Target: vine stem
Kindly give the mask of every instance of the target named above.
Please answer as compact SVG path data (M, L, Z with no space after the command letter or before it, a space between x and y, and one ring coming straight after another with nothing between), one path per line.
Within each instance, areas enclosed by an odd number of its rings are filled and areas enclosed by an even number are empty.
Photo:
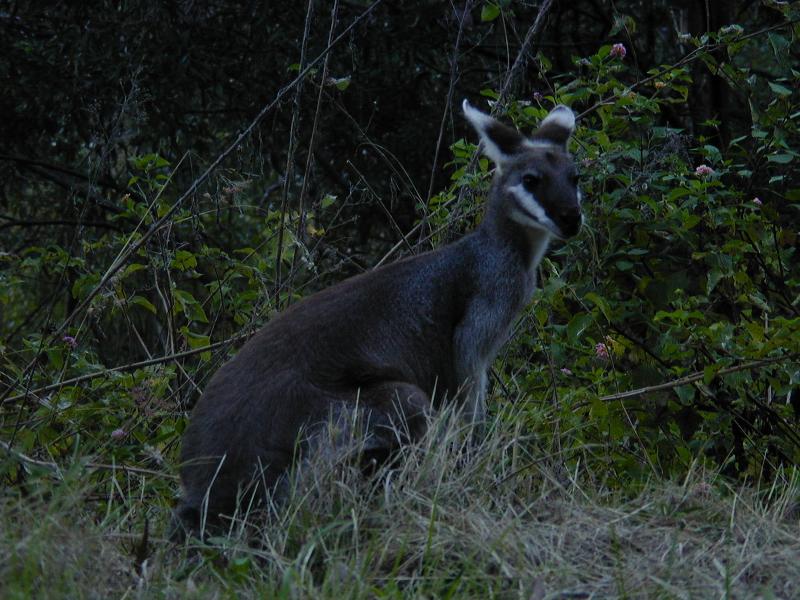
M301 100L303 88L302 78L295 87L295 92L292 105L292 116L287 147L286 167L284 177L280 213L280 220L278 226L278 239L275 260L275 287L276 305L280 306L279 291L281 287L281 264L286 226L285 222L289 203L289 197L292 186L292 182L294 175L294 160L300 124ZM303 36L301 44L300 63L301 68L305 66L307 49L314 12L314 0L308 0ZM328 55L326 55L325 64L327 64ZM309 156L312 150L309 146Z
M466 0L459 19L459 26L450 62L450 75L447 95L441 120L433 158L427 195L423 205L425 212L433 194L437 169L448 115L450 114L455 85L458 75L458 66L462 36L466 19L472 7L472 0ZM419 239L418 244L422 244L425 234L426 226L420 226L419 231ZM427 220L427 212L422 218L423 222Z
M604 402L618 400L645 395L652 392L675 388L702 380L705 376L705 372L699 371L680 378L655 385L630 390L618 393L600 397L599 399ZM787 362L798 359L798 355L788 355L752 361L721 369L715 373L714 377L730 374L736 372L755 369L781 362ZM585 402L580 406L586 406Z
M534 38L538 35L551 8L554 0L545 0L541 6L533 23L527 32L520 50L516 58L507 75L492 113L495 114L498 108L502 107L505 103L512 84L520 71L527 61L527 55L533 43Z
M177 480L176 476L150 469L139 467L89 462L82 465L86 468L101 470L117 470L140 474L148 475ZM61 467L57 463L35 459L24 454L16 450L9 444L0 439L0 447L8 453L12 455L22 462L44 468L57 473L61 471Z
M159 364L167 363L220 348L232 343L247 339L253 332L245 332L224 340L205 346L163 356L109 368L96 372L82 375L44 386L13 396L6 398L4 402L12 402L26 397L50 392L64 387L81 383L106 376L110 374L124 372Z

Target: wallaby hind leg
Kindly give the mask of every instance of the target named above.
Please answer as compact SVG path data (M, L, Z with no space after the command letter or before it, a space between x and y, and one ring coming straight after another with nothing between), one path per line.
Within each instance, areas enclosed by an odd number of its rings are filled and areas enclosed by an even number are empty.
M274 494L292 458L291 451L265 450L252 443L248 445L244 441L232 444L232 448L238 446L239 452L232 451L219 460L191 459L182 465L181 473L184 486L184 493L178 505L174 511L170 531L172 540L180 541L187 536L203 539L208 534L215 535L224 533L230 526L230 518L235 516L240 519L263 508L264 501L269 494Z
M360 392L360 403L366 410L365 430L367 437L363 447L363 464L366 470L374 470L375 467L388 461L393 453L402 445L420 439L426 429L429 415L432 409L430 397L418 386L408 383L393 381L362 388Z

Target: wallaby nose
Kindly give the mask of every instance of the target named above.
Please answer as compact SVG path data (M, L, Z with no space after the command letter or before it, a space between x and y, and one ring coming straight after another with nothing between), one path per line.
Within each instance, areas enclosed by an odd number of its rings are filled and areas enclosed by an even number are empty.
M564 208L559 215L559 225L565 237L571 237L577 234L582 223L582 216L580 208L578 205Z

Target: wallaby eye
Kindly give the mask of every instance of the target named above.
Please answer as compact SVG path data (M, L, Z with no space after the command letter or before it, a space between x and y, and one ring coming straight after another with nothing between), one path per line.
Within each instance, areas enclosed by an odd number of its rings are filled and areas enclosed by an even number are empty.
M540 176L535 174L529 173L523 176L522 181L524 187L529 191L533 191L539 184L541 180Z

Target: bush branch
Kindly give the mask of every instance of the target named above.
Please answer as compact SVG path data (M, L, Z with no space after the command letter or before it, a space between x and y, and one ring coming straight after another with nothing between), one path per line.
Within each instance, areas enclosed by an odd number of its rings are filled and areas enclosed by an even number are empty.
M702 380L706 376L702 370L689 375L670 381L655 385L626 391L615 394L600 397L600 401L611 401L624 399L644 395L652 392L675 388ZM721 369L715 374L715 377L730 374L736 372L755 369L781 362L789 362L797 359L798 355L790 355L770 358L748 362Z

